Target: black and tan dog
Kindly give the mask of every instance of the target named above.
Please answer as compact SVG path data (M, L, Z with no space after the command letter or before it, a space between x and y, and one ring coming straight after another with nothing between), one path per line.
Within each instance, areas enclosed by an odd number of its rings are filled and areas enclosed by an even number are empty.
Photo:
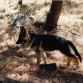
M70 41L58 36L51 35L39 34L41 35L38 34L28 33L22 25L20 28L20 31L18 39L16 43L17 44L21 44L23 46L26 44L24 43L28 43L28 46L36 52L37 56L37 63L39 64L41 61L41 57L44 61L45 64L46 62L46 56L45 51L51 51L58 50L64 54L68 57L68 61L67 65L70 65L70 63L72 59L75 60L76 66L78 66L78 61L79 63L78 59L78 57L81 63L82 61L81 56L80 55L73 43ZM76 55L72 54L70 50L70 47L73 49Z

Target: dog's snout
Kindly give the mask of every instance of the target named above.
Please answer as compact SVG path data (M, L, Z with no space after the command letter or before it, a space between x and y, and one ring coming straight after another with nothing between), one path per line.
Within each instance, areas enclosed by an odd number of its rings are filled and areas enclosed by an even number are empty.
M18 41L15 43L18 44Z
M22 42L18 39L16 42L16 44L20 44Z

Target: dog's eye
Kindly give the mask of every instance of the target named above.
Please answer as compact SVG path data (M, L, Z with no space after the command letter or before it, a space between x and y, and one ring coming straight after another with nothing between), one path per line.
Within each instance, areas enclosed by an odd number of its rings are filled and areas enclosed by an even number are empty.
M26 35L21 35L21 38L24 38L25 36Z

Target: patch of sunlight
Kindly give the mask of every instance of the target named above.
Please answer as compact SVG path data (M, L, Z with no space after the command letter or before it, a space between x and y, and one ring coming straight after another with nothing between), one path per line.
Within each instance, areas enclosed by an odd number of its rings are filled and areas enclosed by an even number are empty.
M45 16L45 12L46 13L49 11L50 7L51 6L48 6L41 8L40 12L39 10L36 10L36 16L39 18L46 16L47 14Z
M0 43L1 46L13 45L16 43L12 40L8 39L6 40L4 40L4 41Z
M14 73L10 74L6 74L8 75L5 77L16 80L20 80L21 78L21 74L20 76L17 72L16 74Z
M5 32L6 31L1 29L3 28L0 28L1 30L0 31L0 35L4 34Z
M20 72L18 73L23 72L21 73L29 71L30 67L30 65L26 64L27 65L22 64L21 66L15 68L14 71L16 72Z
M64 26L65 28L69 28L69 29L80 26L83 22L82 20L78 18L78 15L73 15L75 14L71 15L61 16L60 17L58 21L59 24Z
M26 73L27 74L23 74L22 77L21 81L27 81L29 79L29 75Z
M13 73L11 74L7 74L8 79L9 78L13 78L12 79L17 75Z
M82 63L81 63L78 71L82 71L83 73L83 60Z
M15 60L10 62L6 65L6 68L11 68L11 69L20 65L19 61Z
M12 74L7 74L7 76L5 77L15 80L22 81L27 81L29 79L29 75L26 73L21 75L17 73L10 73ZM23 82L23 83L24 83L25 82Z

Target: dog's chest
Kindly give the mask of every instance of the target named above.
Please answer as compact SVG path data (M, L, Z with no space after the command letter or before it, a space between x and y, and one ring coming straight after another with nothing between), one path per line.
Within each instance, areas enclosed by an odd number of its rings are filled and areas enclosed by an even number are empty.
M28 45L31 49L32 50L36 51L34 50L38 49L38 43L35 37L33 38L32 36L28 41Z

